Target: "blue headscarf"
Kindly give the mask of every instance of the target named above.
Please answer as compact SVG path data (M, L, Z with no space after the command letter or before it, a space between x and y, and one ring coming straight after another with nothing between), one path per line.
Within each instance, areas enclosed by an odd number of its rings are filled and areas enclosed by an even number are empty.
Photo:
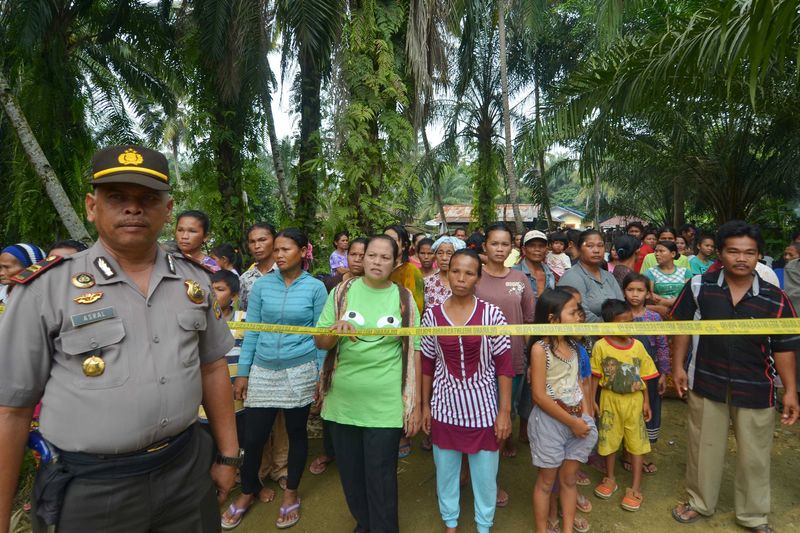
M19 244L10 245L1 250L0 254L5 253L11 254L13 256L22 264L23 268L27 268L36 263L44 259L45 255L44 251L37 246L32 244L22 243L17 243Z

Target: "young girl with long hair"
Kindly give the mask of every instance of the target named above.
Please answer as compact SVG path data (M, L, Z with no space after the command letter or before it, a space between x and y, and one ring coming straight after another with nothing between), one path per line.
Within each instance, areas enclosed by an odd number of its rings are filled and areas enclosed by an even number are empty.
M593 419L591 398L585 394L580 377L580 354L576 341L568 337L551 336L533 339L529 345L531 364L531 391L535 406L529 419L528 430L533 464L539 468L533 495L534 515L537 533L547 533L555 528L548 522L551 493L558 478L564 531L573 531L578 494L576 482L579 465L586 462L597 439L597 430ZM535 323L577 323L583 320L581 308L573 294L562 289L546 290L537 301Z

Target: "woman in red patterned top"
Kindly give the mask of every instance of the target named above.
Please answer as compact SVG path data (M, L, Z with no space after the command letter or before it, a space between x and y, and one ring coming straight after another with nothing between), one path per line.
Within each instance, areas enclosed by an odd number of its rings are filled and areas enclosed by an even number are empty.
M440 512L449 533L456 530L459 515L460 477L463 453L468 457L475 504L475 519L479 533L487 533L492 525L496 506L497 490L496 479L499 462L499 443L511 434L511 382L513 375L510 337L503 336L437 336L423 337L421 343L423 358L423 430L432 436ZM500 309L476 297L475 287L481 275L481 261L473 250L459 250L450 261L449 281L452 295L441 304L427 309L422 320L423 327L502 325L508 323ZM499 400L496 386L499 381Z

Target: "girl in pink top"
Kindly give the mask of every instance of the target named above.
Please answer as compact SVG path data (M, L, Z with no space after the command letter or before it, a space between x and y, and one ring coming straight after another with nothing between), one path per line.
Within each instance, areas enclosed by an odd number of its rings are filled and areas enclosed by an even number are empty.
M491 528L496 507L497 493L496 479L499 462L499 443L510 435L511 385L513 374L510 353L511 344L508 335L496 336L438 336L422 337L421 344L423 367L423 430L432 436L440 511L448 531L455 531L459 517L460 477L463 453L468 456L475 504L475 519L479 533L486 533ZM474 292L482 267L479 257L473 250L459 250L451 258L449 278L452 294L443 304L427 309L422 320L423 327L503 325L507 322L501 311L495 306L475 297Z

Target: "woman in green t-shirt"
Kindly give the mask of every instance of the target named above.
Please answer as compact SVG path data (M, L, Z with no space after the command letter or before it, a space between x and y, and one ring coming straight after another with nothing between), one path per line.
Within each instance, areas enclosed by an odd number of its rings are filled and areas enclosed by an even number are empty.
M335 372L331 360L326 360L320 381L324 398L321 416L329 423L342 485L350 512L357 521L356 531L378 531L390 533L399 531L397 495L397 450L401 436L411 437L418 431L421 421L421 363L418 338L408 337L406 342L395 336L359 336L358 331L365 328L397 328L404 322L418 327L420 318L411 292L389 280L399 253L398 244L390 237L381 235L371 238L367 245L364 258L364 276L341 284L330 294L317 325L342 333L353 333L350 337L322 335L316 337L317 348L329 350L337 346Z

